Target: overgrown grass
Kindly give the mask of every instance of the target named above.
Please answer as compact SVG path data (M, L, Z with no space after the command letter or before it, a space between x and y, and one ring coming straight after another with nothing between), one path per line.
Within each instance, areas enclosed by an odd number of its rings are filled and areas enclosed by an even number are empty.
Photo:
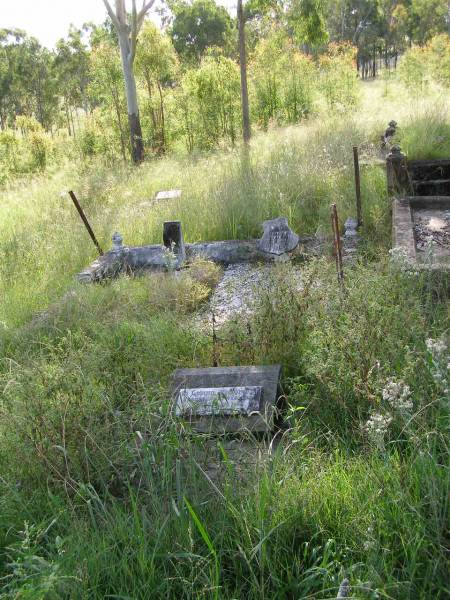
M72 275L95 256L63 190L73 187L80 197L103 246L116 228L130 244L159 242L164 219L181 218L187 240L259 236L262 219L286 214L293 228L301 234L328 227L329 203L337 202L342 220L353 212L351 145L358 142L369 160L387 117L380 108L377 117L366 120L364 112L343 123L331 116L326 122L271 132L254 140L251 173L243 173L238 153L218 154L191 159L163 159L137 169L71 165L47 181L40 179L9 189L1 206L2 240L0 363L0 568L3 598L311 598L335 598L341 581L348 576L355 598L444 599L449 593L445 553L448 517L448 349L434 355L426 345L427 338L446 340L449 325L447 281L442 281L439 296L429 281L400 271L388 261L390 217L383 172L378 166L363 166L364 233L368 243L360 264L346 270L345 293L337 284L332 261L315 260L303 267L300 292L290 265L277 267L259 293L254 316L220 331L220 348L213 353L211 332L200 330L192 316L217 281L217 270L201 262L188 272L120 279L103 286L74 285ZM190 434L172 418L168 378L175 367L210 366L215 355L224 364L283 364L284 422L275 442L242 438L233 452L231 441ZM409 388L412 407L405 412L391 405L382 392L391 378ZM151 205L155 190L182 186L184 198L172 204ZM366 424L374 412L391 418L381 438L372 438Z

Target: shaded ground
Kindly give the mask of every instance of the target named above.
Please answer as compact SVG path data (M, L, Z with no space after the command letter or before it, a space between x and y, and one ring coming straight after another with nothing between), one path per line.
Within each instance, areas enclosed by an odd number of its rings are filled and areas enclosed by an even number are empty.
M430 256L447 262L450 257L450 210L424 209L414 211L414 232L417 251L421 253L430 253Z

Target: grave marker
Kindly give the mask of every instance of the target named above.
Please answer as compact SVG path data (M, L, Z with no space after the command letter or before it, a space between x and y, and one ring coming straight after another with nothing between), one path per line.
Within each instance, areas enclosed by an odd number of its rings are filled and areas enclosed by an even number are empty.
M173 251L177 258L178 266L186 260L186 253L182 229L180 221L171 221L169 222L165 222L163 226L163 242L165 247L169 250Z
M190 369L177 369L172 376L172 393L174 401L174 413L189 422L195 431L219 433L247 430L255 432L269 432L273 427L278 395L278 388L281 366L276 364L271 366L217 367Z
M275 219L263 222L264 233L259 243L259 249L264 252L277 255L281 255L293 251L297 246L299 242L299 236L290 229L286 217L280 217Z
M155 194L155 201L167 200L180 198L182 194L182 190L176 189L172 189L174 190L170 190L160 191Z

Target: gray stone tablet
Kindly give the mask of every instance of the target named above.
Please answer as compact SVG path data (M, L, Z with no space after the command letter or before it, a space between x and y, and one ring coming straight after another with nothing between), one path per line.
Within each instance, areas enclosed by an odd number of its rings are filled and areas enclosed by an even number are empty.
M172 376L172 394L174 402L174 414L189 422L194 430L201 432L221 433L247 430L255 432L267 432L272 429L277 406L279 378L281 369L280 365L232 367L217 367L193 369L177 369Z
M277 255L281 255L293 251L297 246L299 242L299 236L296 234L289 228L287 218L283 217L280 217L275 219L266 221L263 224L264 233L259 243L259 249L264 252Z

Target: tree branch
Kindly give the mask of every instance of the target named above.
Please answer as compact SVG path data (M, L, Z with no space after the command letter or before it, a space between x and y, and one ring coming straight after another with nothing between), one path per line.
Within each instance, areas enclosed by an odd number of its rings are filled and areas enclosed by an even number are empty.
M155 1L156 0L150 0L147 2L144 0L142 8L139 12L137 16L137 31L139 31L141 27L145 17L148 12L152 7Z
M105 6L109 16L113 22L113 23L118 30L119 28L119 23L118 19L112 9L108 1L109 0L103 0Z
M131 37L130 52L130 62L133 63L135 57L136 51L138 28L137 14L136 5L136 0L132 0L131 28L131 32L130 33Z

